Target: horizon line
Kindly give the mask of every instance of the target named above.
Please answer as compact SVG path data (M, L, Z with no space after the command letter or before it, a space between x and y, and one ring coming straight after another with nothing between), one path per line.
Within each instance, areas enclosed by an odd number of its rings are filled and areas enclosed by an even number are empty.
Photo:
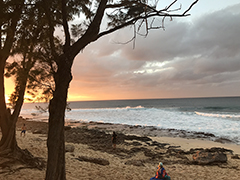
M92 101L120 101L135 100L159 100L174 99L197 99L212 98L240 98L240 96L208 96L204 97L183 97L167 98L150 98L134 99L109 99L93 100L76 100L66 101L69 102L76 102L83 101L81 102Z

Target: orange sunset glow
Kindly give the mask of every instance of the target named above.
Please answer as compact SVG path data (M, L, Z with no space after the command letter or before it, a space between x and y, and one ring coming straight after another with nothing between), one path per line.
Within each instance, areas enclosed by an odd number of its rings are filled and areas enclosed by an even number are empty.
M9 78L5 78L5 99L8 104L8 100L11 94L14 90L14 82Z

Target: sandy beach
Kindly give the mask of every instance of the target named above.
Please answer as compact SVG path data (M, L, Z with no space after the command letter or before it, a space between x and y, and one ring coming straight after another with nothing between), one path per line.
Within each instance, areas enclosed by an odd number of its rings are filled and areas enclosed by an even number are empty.
M240 146L228 143L213 142L205 138L187 138L175 137L171 135L166 136L165 131L158 134L151 134L154 130L150 128L134 127L126 125L121 125L97 123L89 122L91 123L70 124L75 127L71 127L66 128L66 146L71 149L66 152L66 175L68 180L77 180L82 179L97 180L147 180L154 176L159 161L163 163L165 168L173 180L200 180L225 179L238 180L240 176L240 161L239 157L240 151ZM47 135L47 123L39 122L33 122L20 119L17 124L17 141L19 146L23 149L27 149L35 156L41 158L45 161L47 160L47 149L46 145ZM224 148L228 150L223 153L227 155L227 162L208 165L201 165L192 163L192 159L193 155L190 153L191 149L198 148L214 148ZM15 180L28 180L32 179L37 180L43 180L45 176L45 169L41 170L27 167L23 165L15 167L1 168L0 173L0 179ZM111 132L115 130L118 136L117 148L113 149L111 143ZM20 127L25 122L27 127L27 132L25 137L20 137ZM95 162L86 161L86 159L95 160Z

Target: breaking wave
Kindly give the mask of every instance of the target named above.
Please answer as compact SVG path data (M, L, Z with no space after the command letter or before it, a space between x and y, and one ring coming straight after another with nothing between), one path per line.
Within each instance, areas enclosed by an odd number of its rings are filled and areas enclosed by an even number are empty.
M199 112L195 111L195 114L202 116L211 117L216 117L220 118L218 117L223 118L240 118L240 115L238 114L223 114L211 113L207 113Z

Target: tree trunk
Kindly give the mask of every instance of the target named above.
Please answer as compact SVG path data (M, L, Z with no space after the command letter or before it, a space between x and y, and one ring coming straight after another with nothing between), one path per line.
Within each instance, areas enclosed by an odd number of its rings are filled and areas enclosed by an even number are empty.
M49 109L49 125L47 145L48 149L48 156L46 176L46 180L66 180L65 165L65 152L64 125L65 111L67 102L67 98L69 85L72 79L71 69L73 61L76 55L85 47L90 43L96 40L99 32L100 26L108 0L101 0L95 16L90 26L84 35L75 43L71 47L70 44L67 24L64 25L66 40L63 50L64 51L63 55L59 57L58 62L57 60L58 69L54 77L55 83L55 90L53 94L53 98L50 102ZM51 20L48 16L50 28L51 26ZM47 15L50 9L46 8ZM51 30L52 32L50 38L51 40L53 33L52 28ZM52 45L52 49L55 47ZM49 40L53 43L53 41Z
M15 153L18 148L16 138L16 123L14 123L14 122L10 120L11 122L5 127L6 131L4 131L5 133L2 132L2 136L0 144L0 155L5 155L11 153Z
M0 154L1 156L6 155L10 153L15 153L18 149L18 147L16 139L16 120L6 119L4 117L5 121L10 121L7 123L3 123L8 125L4 126L1 126L6 129L3 131L2 132L2 136L0 144ZM2 120L1 121L2 123Z
M6 61L10 54L10 50L11 50L18 21L19 21L22 12L22 8L24 5L25 0L19 0L17 5L15 7L13 14L12 14L10 26L7 29L6 39L5 42L1 42L0 45L0 98L0 123L1 131L2 135L0 143L0 153L1 153L8 149L12 151L16 149L17 145L16 138L16 122L17 118L13 117L11 121L11 114L9 110L7 109L5 99L4 78L4 70ZM1 31L0 38L4 37L3 36ZM0 24L2 25L2 20Z
M0 117L1 131L2 135L0 143L0 155L2 156L6 155L10 153L14 153L18 148L16 138L16 119L12 119L11 116L10 110L6 108L5 98L4 93L4 85L3 87L4 81L2 75L2 73L0 73L0 109L1 109L0 113Z
M1 131L2 135L0 143L0 150L1 154L7 152L5 151L9 151L13 150L16 145L15 128L12 121L11 120L11 115L9 111L7 110L6 105L5 99L4 80L4 71L5 63L3 59L1 57L0 68L0 109L1 109L0 113L0 117Z
M66 180L65 167L65 143L64 126L65 112L67 101L67 97L69 85L72 79L71 69L73 58L69 59L65 56L61 56L58 65L58 70L54 77L55 81L55 90L53 95L53 99L50 101L49 110L49 126L47 143L48 151L48 156L46 176L46 180Z
M0 90L1 94L0 101L0 109L1 107L0 116L0 120L2 133L2 137L0 143L0 154L7 154L5 153L10 152L14 153L19 150L16 139L16 123L21 110L22 104L23 106L24 97L27 81L28 76L26 73L25 75L22 79L22 80L19 91L19 96L15 106L14 109L13 113L11 115L10 109L7 109L5 99L4 86L1 86ZM3 71L4 67L1 67L2 73L0 73L0 79L1 77L0 83L4 85L4 80Z

